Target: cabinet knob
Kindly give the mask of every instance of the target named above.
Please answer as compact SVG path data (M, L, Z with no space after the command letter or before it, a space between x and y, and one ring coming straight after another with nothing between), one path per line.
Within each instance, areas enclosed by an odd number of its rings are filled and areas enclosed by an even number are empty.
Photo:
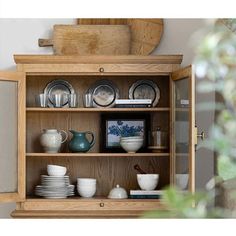
M104 68L102 67L100 67L99 70L99 72L103 73L104 72Z
M104 207L104 203L101 202L100 205L100 207Z
M201 134L197 134L197 137L201 138L201 140L204 140L205 138L205 133L203 132L199 133Z

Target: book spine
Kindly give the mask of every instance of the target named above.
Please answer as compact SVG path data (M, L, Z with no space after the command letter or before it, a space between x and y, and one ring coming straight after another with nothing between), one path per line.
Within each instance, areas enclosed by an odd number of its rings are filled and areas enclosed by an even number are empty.
M116 104L115 107L120 108L147 108L152 106L149 104Z
M134 199L159 199L162 197L159 195L130 195L129 198Z

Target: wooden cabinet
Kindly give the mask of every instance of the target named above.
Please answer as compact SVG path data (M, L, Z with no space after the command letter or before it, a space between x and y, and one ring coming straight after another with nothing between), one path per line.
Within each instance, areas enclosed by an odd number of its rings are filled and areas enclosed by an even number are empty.
M194 109L194 78L192 74L192 67L180 68L182 55L144 56L64 56L42 55L14 55L18 72L6 73L0 73L0 82L14 81L18 84L15 89L18 105L14 115L18 117L16 129L18 146L15 151L15 165L17 165L17 174L10 177L16 179L17 185L8 193L4 192L6 182L0 182L0 201L17 201L17 209L12 213L12 217L95 217L138 217L145 211L163 208L160 200L150 199L134 199L116 200L106 199L110 189L119 184L127 190L138 189L134 165L138 164L149 173L158 173L160 177L158 189L175 183L175 173L180 173L184 171L189 173L189 190L194 192L194 146L195 138L193 133L195 124ZM150 115L150 129L155 130L159 126L164 127L168 134L168 149L163 152L154 153L150 152L132 154L128 153L101 153L99 144L104 141L100 139L100 120L103 113L119 114L120 112L137 114L144 113ZM161 92L161 96L157 106L150 108L83 108L82 96L94 82L104 78L113 81L120 90L120 96L128 99L128 91L130 86L139 79L151 79L157 84ZM76 177L92 177L97 179L98 183L96 197L89 199L83 199L78 196L60 200L52 199L45 199L34 196L34 187L40 183L40 174L46 174L46 164L57 164L66 166L72 183L76 184ZM44 153L39 143L39 136L42 130L49 128L63 129L67 131L71 129L83 131L90 130L95 134L96 142L95 146L88 153L69 153L67 144L63 145L61 152L57 154ZM42 92L47 83L55 79L65 79L71 83L80 96L78 108L39 108L35 106L35 95ZM181 131L185 136L187 147L184 154L178 147L181 142L182 137L177 130L177 126L182 120L187 124L186 130ZM181 108L177 105L182 92L189 103L188 107ZM1 163L6 163L7 156L5 155ZM13 142L9 136L7 142ZM2 137L0 145L4 144Z

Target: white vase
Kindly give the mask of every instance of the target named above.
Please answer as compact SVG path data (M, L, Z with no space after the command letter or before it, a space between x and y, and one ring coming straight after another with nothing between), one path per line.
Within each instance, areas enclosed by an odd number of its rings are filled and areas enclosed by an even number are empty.
M62 130L50 129L44 129L42 134L40 138L40 142L44 150L44 152L49 153L58 153L61 147L61 144L65 142L68 136L66 132ZM65 137L63 141L62 133L66 134L65 135Z

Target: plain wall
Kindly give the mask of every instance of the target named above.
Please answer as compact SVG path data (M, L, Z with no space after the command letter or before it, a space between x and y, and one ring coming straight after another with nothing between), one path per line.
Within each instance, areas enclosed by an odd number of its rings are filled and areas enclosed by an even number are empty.
M52 29L54 24L75 24L75 19L0 19L0 26L1 30L0 41L0 70L14 70L15 66L13 58L13 54L52 54L52 48L42 48L38 47L38 38L50 38L52 35ZM160 44L153 54L184 54L184 59L182 65L185 66L193 62L194 52L189 43L190 38L195 31L205 26L206 22L201 19L164 19L164 33ZM210 152L203 149L199 149L196 154L196 184L198 189L202 189L213 174L214 169L213 160L213 153ZM214 114L210 112L201 113L197 112L196 117L196 122L200 129L206 132L214 120ZM15 203L7 203L5 204L0 204L0 218L10 218L10 212L15 209ZM203 97L202 95L196 94L196 103L200 102L204 100L214 100L214 94Z

